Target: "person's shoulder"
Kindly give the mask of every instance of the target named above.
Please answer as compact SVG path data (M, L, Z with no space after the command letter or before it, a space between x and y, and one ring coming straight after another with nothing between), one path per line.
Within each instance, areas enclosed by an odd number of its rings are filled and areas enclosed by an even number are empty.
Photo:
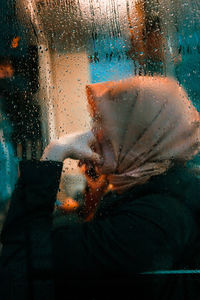
M200 179L192 166L187 164L176 164L164 173L153 177L147 183L142 186L144 187L139 187L141 194L159 194L161 197L166 196L182 200L182 203L188 197L192 196L195 191L200 195Z
M200 211L200 203L199 199L200 191L200 181L191 168L184 165L179 165L175 165L166 172L160 175L152 177L149 181L144 184L135 186L121 194L117 194L117 192L110 192L104 197L99 206L97 215L105 216L122 214L138 214L142 216L158 216L166 218L166 216L173 219L177 218L184 219L190 218L191 212Z
M176 165L170 169L166 172L160 175L152 177L148 182L142 185L136 186L122 195L121 198L123 198L121 209L135 210L136 208L141 210L143 213L146 210L157 210L165 212L168 214L171 213L175 215L177 211L181 209L182 213L187 211L189 209L193 210L195 209L200 210L200 201L198 201L200 194L200 180L193 171L190 167L182 165Z

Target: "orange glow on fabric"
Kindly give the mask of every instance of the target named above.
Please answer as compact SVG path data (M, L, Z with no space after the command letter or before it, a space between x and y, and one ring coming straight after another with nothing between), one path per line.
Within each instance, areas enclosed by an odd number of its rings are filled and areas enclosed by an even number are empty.
M70 213L75 211L79 206L78 202L71 198L72 197L67 197L63 202L62 200L62 204L59 206L59 210L61 210L65 212L66 213Z
M20 37L18 36L14 38L13 39L11 45L12 48L17 48L19 45Z
M101 175L96 179L91 178L87 173L86 166L82 164L81 169L82 173L83 172L86 177L88 186L88 190L85 191L84 203L84 207L81 213L82 213L83 217L86 222L90 221L93 217L95 213L98 206L99 201L103 195L107 192L108 186L107 176L103 174Z

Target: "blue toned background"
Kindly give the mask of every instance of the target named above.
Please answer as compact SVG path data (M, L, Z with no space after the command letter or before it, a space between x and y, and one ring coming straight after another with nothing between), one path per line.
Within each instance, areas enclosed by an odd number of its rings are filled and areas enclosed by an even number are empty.
M128 57L128 52L130 49L130 45L128 41L124 40L120 37L112 37L114 38L106 37L99 37L98 39L94 40L91 45L91 52L89 69L90 73L91 83L94 83L106 81L118 80L138 74L139 64ZM175 71L177 80L186 90L193 103L200 112L200 30L194 29L193 33L187 31L187 27L179 33L179 50L182 60L175 65Z
M11 125L10 125L8 120L5 120L5 116L3 112L1 110L0 113L1 118L0 127L0 209L4 209L4 208L11 196L15 186L17 180L18 172L18 160L14 152L13 146L10 140L11 135L12 131Z
M135 71L134 63L128 56L129 46L128 42L120 38L109 38L111 37L103 38L100 37L99 39L93 41L92 47L92 51L93 55L90 56L90 63L89 68L91 80L91 83L95 83L105 81L119 80L133 75Z

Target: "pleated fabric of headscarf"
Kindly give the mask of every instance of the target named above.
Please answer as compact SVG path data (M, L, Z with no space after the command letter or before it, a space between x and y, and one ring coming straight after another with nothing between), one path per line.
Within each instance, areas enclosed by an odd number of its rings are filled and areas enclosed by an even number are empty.
M106 82L88 85L86 87L89 106L92 118L93 118L92 129L98 140L97 151L104 157L104 162L101 168L101 173L106 174L110 185L117 191L122 192L138 184L142 184L146 182L153 176L161 174L171 167L174 162L179 161L185 162L193 158L200 150L200 118L199 114L192 104L185 91L174 79L157 76L138 76L115 82Z

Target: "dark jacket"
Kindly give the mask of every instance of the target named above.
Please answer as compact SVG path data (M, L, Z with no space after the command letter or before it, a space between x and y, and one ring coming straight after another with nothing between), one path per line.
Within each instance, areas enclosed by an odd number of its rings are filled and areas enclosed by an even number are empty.
M120 195L110 192L103 197L93 220L89 222L79 222L75 224L58 226L55 230L52 225L53 213L62 167L62 163L57 162L23 161L20 165L20 176L11 203L1 236L3 247L0 263L1 280L0 299L4 300L45 299L65 299L60 292L64 290L66 295L71 288L75 295L81 291L81 298L87 294L86 299L112 299L107 296L113 296L116 300L116 295L129 291L135 292L136 286L141 292L146 292L149 299L192 299L192 292L197 296L196 283L199 279L195 273L195 285L190 286L188 298L180 298L192 276L159 276L143 274L150 271L186 269L199 269L199 245L200 195L200 180L187 168L182 165L173 167L165 174L152 177L148 183L134 188ZM110 287L110 293L104 291L105 287ZM95 295L90 293L95 287ZM143 299L141 295L135 299Z

